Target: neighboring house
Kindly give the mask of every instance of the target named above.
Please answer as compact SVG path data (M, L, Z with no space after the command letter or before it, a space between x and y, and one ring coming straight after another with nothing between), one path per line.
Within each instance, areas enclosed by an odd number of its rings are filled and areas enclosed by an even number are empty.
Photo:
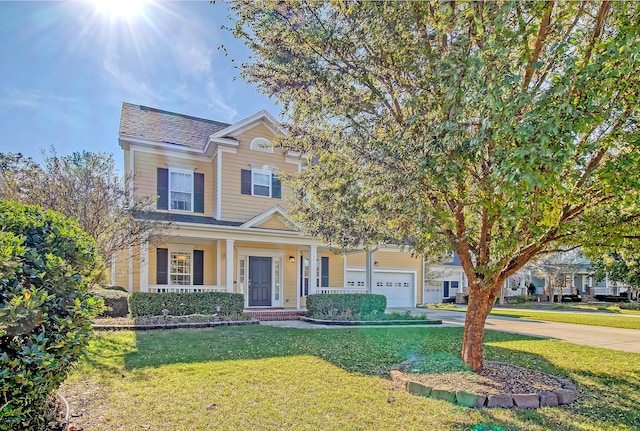
M144 216L171 222L163 244L146 242L128 250L128 259L113 260L112 283L127 287L129 291L160 292L219 291L244 293L246 307L304 308L306 295L316 292L346 293L367 291L368 284L374 292L387 295L389 306L413 306L423 302L423 261L396 247L384 247L342 255L324 246L318 239L300 233L286 212L291 191L280 180L280 174L294 173L306 167L299 154L270 146L274 136L285 132L271 115L263 110L232 125L127 103L123 103L118 140L124 153L125 172L133 176L133 193L139 196L157 196L157 209Z

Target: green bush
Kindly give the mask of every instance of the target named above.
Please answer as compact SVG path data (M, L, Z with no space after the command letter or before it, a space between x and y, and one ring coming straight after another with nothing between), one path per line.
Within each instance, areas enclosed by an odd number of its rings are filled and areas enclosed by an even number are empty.
M117 286L96 286L91 289L91 293L103 300L105 308L101 316L112 317L125 317L129 315L128 292Z
M635 302L631 301L633 302L623 303L619 303L618 306L620 309L635 310L640 310L640 306L639 302Z
M38 207L21 205L14 202L0 202L0 323L0 430L43 429L49 418L47 400L65 379L70 368L84 350L92 333L91 321L102 309L102 302L88 292L88 286L95 275L98 263L93 240L80 230L75 223L54 212L44 211Z
M135 292L130 295L129 300L130 310L133 317L149 315L161 315L163 309L169 310L169 315L178 316L193 314L216 314L228 316L242 314L244 307L244 295L224 292L199 292L177 293L157 293ZM220 311L216 311L216 306L220 306Z
M378 313L384 313L387 303L385 295L371 294L312 294L307 296L306 303L306 307L309 312L310 317L317 318L325 318L332 315L348 315L357 318L362 315L366 315Z

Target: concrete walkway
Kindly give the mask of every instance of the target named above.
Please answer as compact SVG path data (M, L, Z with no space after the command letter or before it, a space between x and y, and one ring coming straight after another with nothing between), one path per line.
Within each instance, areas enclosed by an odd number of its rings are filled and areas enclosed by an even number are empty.
M551 322L496 316L490 316L486 323L486 329L521 334L546 338L552 338L576 344L636 353L640 353L640 330ZM405 308L392 310L401 312L410 311L414 314L427 312L430 319L438 319L443 321L443 325L420 325L387 327L383 328L402 328L425 327L433 328L444 327L460 327L464 325L466 313L462 312L431 309ZM308 328L354 329L357 327L341 326L318 325L300 321L274 321L260 323L264 325L281 327Z

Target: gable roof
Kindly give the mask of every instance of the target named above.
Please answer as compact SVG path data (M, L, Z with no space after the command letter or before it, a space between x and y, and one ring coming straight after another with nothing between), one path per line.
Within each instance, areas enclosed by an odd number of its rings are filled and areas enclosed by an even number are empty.
M275 216L286 225L290 230L297 231L295 228L295 223L287 217L285 210L279 205L277 205L261 213L249 220L242 224L240 227L246 229L258 227L263 223L271 218Z
M209 140L209 136L228 128L230 124L171 112L139 105L123 102L120 121L119 134L121 138L133 138L176 145L197 150L204 150Z

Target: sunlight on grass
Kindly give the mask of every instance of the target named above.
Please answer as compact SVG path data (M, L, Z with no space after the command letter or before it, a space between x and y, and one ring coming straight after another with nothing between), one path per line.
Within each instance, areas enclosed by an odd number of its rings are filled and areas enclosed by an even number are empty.
M551 321L556 322L608 327L632 329L640 329L640 318L628 316L563 312L544 312L534 311L516 310L494 309L490 314L496 316L514 317L534 320Z
M572 406L534 410L471 410L436 400L414 396L395 390L384 376L390 365L417 354L423 355L429 367L459 364L462 331L458 328L404 328L307 330L258 327L175 330L135 333L128 331L98 334L81 364L61 390L68 395L84 390L91 401L83 427L85 431L111 429L139 429L143 426L156 430L372 430L549 430L631 430L640 426L636 407L640 401L640 366L640 355L596 349L550 340L534 339L515 334L487 332L486 359L509 362L555 374L578 382L581 393L580 401Z

